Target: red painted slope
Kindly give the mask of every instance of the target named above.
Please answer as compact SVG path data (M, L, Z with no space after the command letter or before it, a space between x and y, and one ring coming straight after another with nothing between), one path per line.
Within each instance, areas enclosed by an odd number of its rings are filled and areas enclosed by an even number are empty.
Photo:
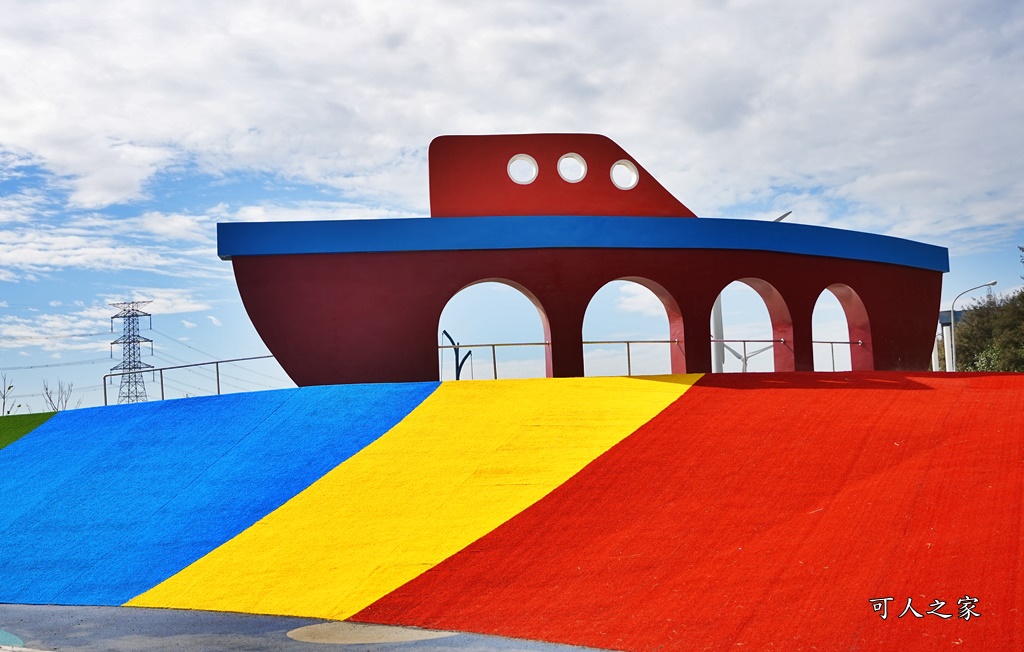
M1021 547L1022 534L1024 375L863 374L709 375L672 406L526 512L357 615L354 620L415 625L629 650L680 649L1022 649L1024 641ZM940 598L951 617L897 618L909 598L922 615ZM967 594L978 599L978 618L958 619L956 601ZM887 621L872 611L870 599L892 596Z

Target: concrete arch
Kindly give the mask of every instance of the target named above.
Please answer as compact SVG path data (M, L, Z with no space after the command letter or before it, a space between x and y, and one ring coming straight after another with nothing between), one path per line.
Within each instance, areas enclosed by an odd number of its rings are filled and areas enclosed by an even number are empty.
M853 371L867 371L874 370L874 360L870 320L865 304L854 289L843 283L832 283L821 292L829 291L837 298L845 313L849 333L851 366Z
M774 367L774 371L795 371L794 338L793 318L785 300L779 291L769 282L763 279L754 277L742 277L732 281L745 284L756 292L763 302L768 313L772 332L771 338L777 340L772 348ZM721 294L731 283L722 287L717 296Z
M441 328L440 321L445 309L460 293L472 287L487 283L495 283L507 286L517 291L531 303L536 310L540 319L543 335L543 342L551 343L551 329L549 317L540 299L529 289L523 284L509 278L495 277L489 277L480 279L464 284L447 298L437 312L438 334ZM553 377L552 347L549 345L544 348L545 377Z
M672 341L669 345L669 373L678 374L686 373L686 363L683 320L682 313L675 297L661 284L647 277L629 275L611 279L604 283L588 297L584 314L584 322L581 326L581 337L587 314L594 299L600 291L612 283L619 282L627 282L637 284L650 292L657 298L665 312L667 321L668 332L664 338Z

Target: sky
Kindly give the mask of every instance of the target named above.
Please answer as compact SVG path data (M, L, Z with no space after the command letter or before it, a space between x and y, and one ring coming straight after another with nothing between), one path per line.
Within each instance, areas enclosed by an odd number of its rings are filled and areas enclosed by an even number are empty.
M1024 181L1024 4L1010 1L868 0L831 2L687 0L677 2L536 0L484 3L426 0L323 1L79 2L0 0L0 301L0 363L22 412L43 410L42 384L73 383L72 407L103 404L103 375L121 360L111 302L150 299L141 334L153 340L142 360L157 367L269 354L242 308L229 264L216 258L215 224L227 221L365 219L429 215L426 146L438 134L600 132L614 139L698 216L767 220L791 210L789 221L900 236L949 248L951 271L944 277L942 308L964 289L996 279L998 293L1021 287ZM465 343L539 341L539 316L511 289L486 287L456 295L439 324ZM588 313L584 337L593 340L666 338L667 324L652 296L621 283L601 290ZM767 315L743 286L725 294L726 338L765 338ZM286 386L290 383L273 361L261 360L223 369L224 392ZM168 396L212 392L212 371L179 371L165 375ZM587 345L587 373L625 373L624 347ZM530 374L536 364L507 346L497 353L501 376ZM634 374L659 371L657 345L635 345ZM826 302L821 307L822 340L842 325L842 314ZM490 349L480 349L471 362L475 378L489 375ZM160 393L154 377L148 377L149 396Z

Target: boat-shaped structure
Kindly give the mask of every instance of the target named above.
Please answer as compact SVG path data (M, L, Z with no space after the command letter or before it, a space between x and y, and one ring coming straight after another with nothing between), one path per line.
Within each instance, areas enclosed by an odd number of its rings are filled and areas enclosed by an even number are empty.
M711 313L718 294L733 281L744 281L765 300L774 334L774 370L813 371L812 312L822 291L832 291L846 312L853 370L925 370L930 364L943 275L949 267L945 248L888 236L783 222L698 218L620 147L604 136L585 134L438 136L429 147L431 217L422 218L218 224L219 257L231 261L241 297L253 324L282 367L298 385L438 380L437 329L442 310L455 293L478 282L498 281L518 289L537 307L544 328L548 376L584 376L582 325L589 301L603 285L615 280L630 280L649 288L663 304L669 319L672 373L711 372Z

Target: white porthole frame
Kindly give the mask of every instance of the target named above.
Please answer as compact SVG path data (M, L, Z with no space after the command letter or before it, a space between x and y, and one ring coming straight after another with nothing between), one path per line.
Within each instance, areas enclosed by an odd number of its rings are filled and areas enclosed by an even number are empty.
M635 164L631 161L627 159L622 159L617 161L611 166L609 174L613 185L621 190L630 190L636 187L640 179L640 174ZM633 180L631 184L621 184L616 180L615 175L616 168L620 166L626 168L633 176Z
M534 182L539 175L539 167L535 158L522 152L511 157L507 165L507 172L510 179L515 183L521 185L528 185ZM532 169L532 176L528 179L522 180L518 179L514 176L512 171L513 165L520 161L525 161Z
M586 177L587 171L587 164L585 159L577 153L573 152L569 152L560 157L556 166L559 176L565 181L569 183L579 183ZM562 166L562 162L568 159L576 161L580 165L581 171L578 178L570 178L563 173Z

